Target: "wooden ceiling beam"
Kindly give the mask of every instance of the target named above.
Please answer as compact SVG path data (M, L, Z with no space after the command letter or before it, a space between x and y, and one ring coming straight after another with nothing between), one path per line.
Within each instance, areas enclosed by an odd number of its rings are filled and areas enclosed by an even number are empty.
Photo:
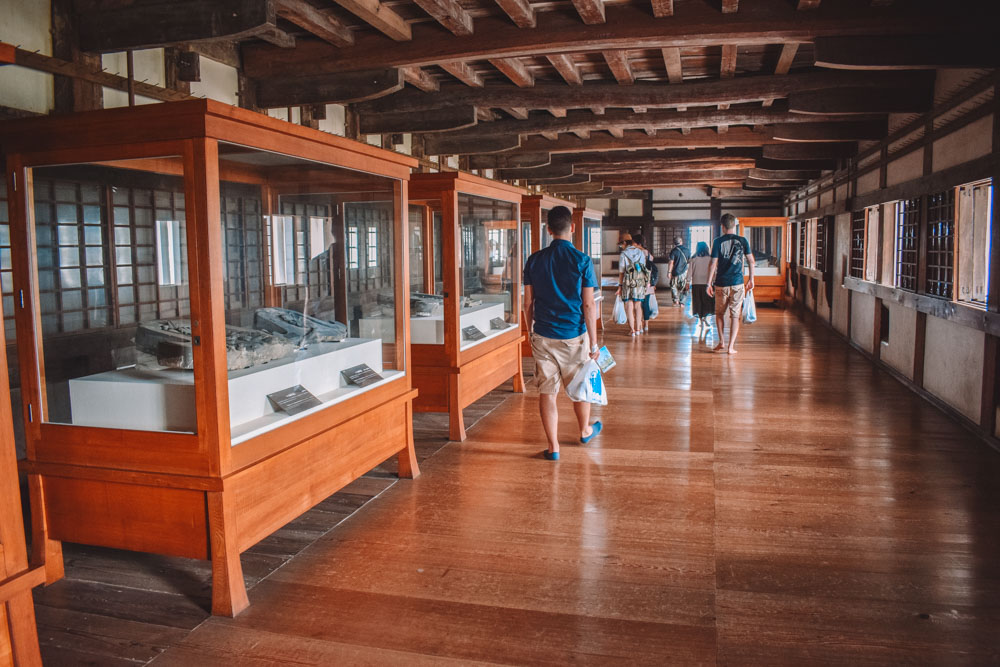
M529 87L534 85L534 77L521 60L514 58L507 58L501 59L490 59L489 62L508 78L511 82L520 87Z
M820 170L773 170L757 168L752 168L747 177L765 181L806 181L818 178L820 175Z
M856 88L841 88L830 90L805 91L792 93L788 98L788 108L791 113L804 115L819 114L894 113L922 113L930 110L933 104L933 85L902 88L860 89Z
M804 11L813 10L819 7L821 0L798 0L797 7L798 11Z
M589 173L593 175L627 174L634 173L686 171L690 170L733 169L755 169L756 161L752 159L721 159L710 161L693 161L671 160L624 162L613 165L588 165L584 162L571 162L575 173Z
M576 136L582 139L589 139L591 135L590 130L573 130L572 133Z
M775 75L784 75L788 73L793 62L798 49L798 43L792 42L787 42L782 45L782 49L777 63L775 69ZM774 102L774 98L765 98L762 104L765 107L771 106Z
M669 149L628 150L611 150L601 153L588 152L576 154L566 153L555 155L551 157L553 163L571 163L575 165L614 165L629 162L649 160L662 161L707 161L723 159L757 159L761 154L761 148L725 148Z
M748 189L771 190L791 190L806 184L806 181L775 181L752 179L748 177L744 182L744 188Z
M350 12L385 35L396 41L409 41L412 37L411 29L404 19L391 8L378 0L332 0L337 4Z
M604 24L606 20L606 14L603 0L571 0L573 5L576 9L584 23L588 25L595 25Z
M404 112L393 112L374 115L360 114L358 119L360 131L364 134L380 134L418 132L437 132L461 129L476 126L479 119L479 111L474 107L463 105L456 105L432 114L423 114L417 115Z
M624 129L620 128L613 127L611 128L607 128L606 130L611 136L619 139L624 137Z
M823 171L834 170L837 166L836 159L830 159L796 160L790 159L773 159L760 157L756 160L757 168L779 171L786 170Z
M683 81L682 61L679 47L669 47L661 50L666 70L668 75L668 79L671 84L677 84Z
M338 47L351 46L354 42L353 33L338 19L328 12L321 11L304 0L275 0L277 15L325 41Z
M577 86L582 84L582 77L578 69L571 56L566 54L555 54L546 56L549 62L557 71L567 84Z
M501 107L501 110L516 119L521 120L527 120L529 117L529 113L527 109L522 107Z
M776 197L776 193L772 193L764 191L757 191L743 190L742 187L734 188L728 188L715 186L711 186L708 193L711 198L718 199L747 198L747 197L762 198Z
M473 18L456 0L413 0L416 4L439 23L455 35L459 37L466 37L473 34Z
M561 177L540 178L536 177L524 179L533 184L550 185L573 184L583 184L592 182L592 177L588 174L579 173Z
M419 89L426 92L434 92L440 89L439 82L425 70L419 67L402 67L405 82L410 84Z
M720 78L725 79L733 78L735 75L737 59L737 45L733 44L726 44L722 46L720 72Z
M852 37L820 37L815 40L815 64L819 67L858 70L887 70L961 68L993 68L1000 65L1000 50L995 42L972 40L962 36L903 35L899 36L886 36L877 40Z
M839 143L781 143L762 146L762 157L769 160L823 160L852 157L857 151L856 144L845 142Z
M503 168L499 169L499 174L502 179L524 179L529 180L543 178L560 178L570 176L574 174L574 166L569 163L553 163L539 167L519 168Z
M539 134L547 140L552 141L558 141L559 134L555 132L543 132Z
M635 82L635 78L629 63L627 51L622 50L616 51L607 51L603 52L603 56L613 75L620 85L630 85Z
M477 72L475 72L466 62L450 62L446 63L440 63L439 66L461 82L471 87L483 87L483 81L481 77ZM490 105L478 104L474 106L492 106Z
M537 153L501 153L493 155L469 155L470 169L494 169L528 167L544 166L551 163L551 156L547 151Z
M878 121L856 121L833 123L820 123L781 124L772 126L773 137L781 141L798 142L815 142L877 140L883 139L888 131L886 119Z
M256 105L263 108L279 108L283 107L334 103L341 104L361 102L391 94L402 89L404 85L403 72L398 69L348 73L337 77L330 77L326 75L289 78L256 83Z
M738 12L739 6L739 0L721 0L721 9L722 13L727 14L733 14Z
M461 139L453 139L445 133L424 135L425 147L425 155L459 155L500 152L519 148L521 144L520 136L515 136L493 137L479 140L475 144L471 144ZM537 148L532 152L540 152Z
M654 16L658 18L673 16L674 12L674 4L673 0L651 0L652 8Z
M546 110L554 117L557 118L565 118L567 115L567 110L564 108L557 108L551 107Z
M904 87L914 85L926 85L931 73L921 72L899 72L863 73L832 71L821 71L784 75L749 76L726 80L694 81L674 86L639 83L629 86L614 84L597 84L570 87L560 84L541 84L528 88L494 85L477 89L453 87L435 94L408 90L387 99L365 104L364 111L425 111L453 104L469 104L474 106L498 108L511 106L541 109L549 108L556 99L565 108L625 107L667 108L716 105L722 103L734 104L759 101L768 98L784 98L793 91L845 87ZM442 67L461 79L457 72L472 71L463 63L442 63Z
M816 12L799 12L785 0L762 0L757 7L722 21L707 3L688 3L684 12L666 21L651 21L649 8L629 5L611 5L606 10L612 30L603 25L587 26L565 12L552 11L537 14L537 29L525 30L511 24L507 16L485 16L477 19L476 37L442 36L437 26L421 23L411 24L413 39L387 48L383 34L356 34L354 47L339 49L320 41L304 40L291 52L248 43L242 48L246 73L253 78L298 74L305 66L316 73L349 71L365 68L424 66L450 61L480 60L498 57L522 57L613 50L737 44L750 46L788 42L806 42L827 35L878 37L903 34L938 35L955 34L959 38L984 39L991 37L992 23L969 21L959 12L943 13L922 3L910 3L892 10L892 21L886 21L886 10L832 7ZM118 50L117 36L100 37L107 50ZM177 21L175 3L168 3L170 20ZM148 21L148 6L142 6L143 21ZM160 45L184 40L172 39L159 39ZM183 4L199 5L204 3L191 1Z
M558 142L543 142L532 136L521 142L520 148L525 152L575 153L580 152L596 152L634 148L662 148L735 147L760 147L776 142L768 133L738 127L721 137L713 131L705 129L693 130L686 136L678 132L661 132L652 137L638 133L633 133L619 139L606 135L594 135L587 141L565 134L560 135Z
M495 0L501 8L519 28L534 28L536 25L536 17L534 8L528 0Z
M728 170L696 170L661 172L651 172L635 175L613 175L592 179L592 181L599 180L605 184L613 187L624 184L651 182L688 181L736 181L747 177L749 169Z
M267 43L280 48L287 49L293 48L296 43L294 36L274 26L267 26L256 33L254 37Z

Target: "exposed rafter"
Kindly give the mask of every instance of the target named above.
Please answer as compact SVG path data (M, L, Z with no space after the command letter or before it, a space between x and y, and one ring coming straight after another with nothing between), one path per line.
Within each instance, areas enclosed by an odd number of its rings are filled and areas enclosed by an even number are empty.
M523 107L501 107L501 110L516 119L521 120L527 120L529 116L529 113L527 109Z
M576 9L584 23L590 25L603 24L606 20L605 9L603 0L571 0L573 5Z
M450 62L448 63L440 63L440 67L460 81L468 86L475 87L483 87L483 81L479 74L473 70L466 62ZM475 105L478 106L490 106L488 105Z
M258 84L256 92L256 104L263 108L275 108L316 104L360 102L391 94L402 89L404 85L403 73L399 68L379 71L355 72L332 78L328 76L306 76L269 81Z
M787 42L782 45L782 49L775 69L775 75L783 75L788 73L794 60L799 45L795 42ZM766 98L762 104L766 107L774 103L774 98Z
M679 47L670 47L662 49L662 54L670 84L677 84L683 81L682 61Z
M439 23L458 37L473 35L473 18L456 0L414 0L414 2Z
M504 59L496 58L489 61L493 65L508 78L511 82L520 87L529 87L534 85L534 77L521 60L514 58L508 58Z
M624 85L630 85L635 82L635 78L629 63L627 51L623 50L617 51L604 51L603 56L618 83Z
M547 55L547 59L565 81L568 85L582 85L582 77L578 69L571 56L566 54Z
M729 14L738 12L739 6L739 0L721 0L721 11L725 14Z
M329 13L320 11L304 0L275 0L275 5L279 16L293 23L303 29L338 47L348 46L354 43L353 33L335 17Z
M336 3L387 36L397 41L409 41L412 37L411 29L404 19L392 9L378 0L332 0Z
M423 69L419 67L406 67L402 69L405 81L417 88L426 92L431 92L439 90L439 85L438 81Z
M651 0L652 8L654 16L658 18L663 17L673 16L674 10L674 4L673 0Z
M534 9L528 0L496 0L501 9L505 12L516 25L521 28L534 28L536 24L536 18Z

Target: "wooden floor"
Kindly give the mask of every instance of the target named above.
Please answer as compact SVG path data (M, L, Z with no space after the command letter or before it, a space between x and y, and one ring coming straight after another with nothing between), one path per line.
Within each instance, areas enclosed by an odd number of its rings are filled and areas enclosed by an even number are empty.
M562 461L546 462L534 395L493 394L503 401L469 430L469 441L445 445L423 461L421 478L397 483L260 580L250 591L251 607L236 619L208 618L175 605L162 610L163 651L153 665L435 665L477 662L526 665L605 664L987 664L1000 662L1000 455L882 372L818 324L799 322L792 313L760 308L760 322L744 329L738 356L712 354L676 310L664 308L650 335L631 340L612 325L606 340L619 365L607 376L612 404L600 412L606 430L587 446L573 445L569 404L564 402ZM78 605L64 616L39 592L40 622L50 664L60 664L47 633L85 634L92 613L128 618L142 596L110 595ZM149 650L134 651L122 641L122 665L142 662ZM203 594L204 582L193 581L192 593Z

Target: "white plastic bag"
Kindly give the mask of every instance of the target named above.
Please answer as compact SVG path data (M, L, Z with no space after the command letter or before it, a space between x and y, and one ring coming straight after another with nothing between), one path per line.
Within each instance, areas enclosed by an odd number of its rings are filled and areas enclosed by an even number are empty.
M606 406L608 402L606 388L600 368L597 362L589 358L584 365L576 374L566 389L570 399L575 402L586 402Z
M624 304L619 295L616 298L613 310L613 318L617 324L626 324L628 320L625 310Z
M659 312L658 302L654 293L648 297L649 299L649 309L650 313L648 319L650 320L654 319L658 316Z
M752 291L748 291L744 297L743 310L743 321L748 324L756 322L757 318L756 311L755 302Z

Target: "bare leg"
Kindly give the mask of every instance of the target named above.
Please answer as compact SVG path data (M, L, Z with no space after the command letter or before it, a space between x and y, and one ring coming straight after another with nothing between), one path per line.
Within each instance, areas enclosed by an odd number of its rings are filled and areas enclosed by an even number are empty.
M589 436L593 430L589 422L591 409L591 404L586 402L574 402L573 406L580 430L581 438Z
M558 419L557 394L539 394L539 402L540 414L544 431L549 444L549 452L559 452L558 433Z
M715 351L720 351L724 349L723 339L724 335L724 318L722 315L716 314L715 318L717 327L717 335L718 339L717 344L714 348Z
M730 317L730 341L728 350L729 354L737 354L735 347L736 339L740 326L740 316Z
M636 315L634 307L637 302L630 300L625 302L625 309L630 332L634 333L636 329L635 323L636 319Z

